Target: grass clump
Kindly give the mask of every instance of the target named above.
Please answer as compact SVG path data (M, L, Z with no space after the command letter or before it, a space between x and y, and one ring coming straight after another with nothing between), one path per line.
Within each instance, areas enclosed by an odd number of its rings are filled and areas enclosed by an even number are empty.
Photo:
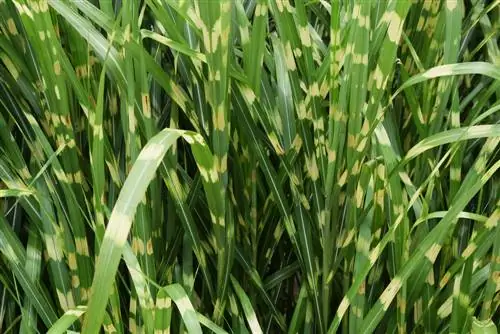
M413 332L494 333L499 320L500 288L500 184L499 179L500 101L499 1L463 0L444 1L164 0L14 0L0 2L0 169L2 214L0 218L0 331L25 333L79 331L86 333L169 333L212 331L216 333L330 333Z

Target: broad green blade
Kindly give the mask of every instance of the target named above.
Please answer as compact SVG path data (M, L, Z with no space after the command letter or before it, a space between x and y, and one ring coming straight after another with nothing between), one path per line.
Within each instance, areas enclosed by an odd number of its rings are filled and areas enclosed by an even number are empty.
M65 333L74 322L84 314L87 308L86 306L77 306L77 308L66 311L52 326L48 331L47 334L61 334Z

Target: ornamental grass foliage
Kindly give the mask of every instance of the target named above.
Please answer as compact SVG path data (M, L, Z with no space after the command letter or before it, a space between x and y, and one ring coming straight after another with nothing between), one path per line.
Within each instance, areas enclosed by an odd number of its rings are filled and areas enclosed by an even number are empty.
M0 0L0 333L354 333L498 333L500 297L500 0L421 0Z

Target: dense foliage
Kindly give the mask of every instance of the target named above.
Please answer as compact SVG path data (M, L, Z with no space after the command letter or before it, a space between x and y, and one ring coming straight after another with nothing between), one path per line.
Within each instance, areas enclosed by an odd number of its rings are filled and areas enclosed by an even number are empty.
M500 317L500 146L500 1L466 0L431 1L289 0L0 0L0 333L33 333L51 331L174 333L212 331L218 333L407 333L496 333Z

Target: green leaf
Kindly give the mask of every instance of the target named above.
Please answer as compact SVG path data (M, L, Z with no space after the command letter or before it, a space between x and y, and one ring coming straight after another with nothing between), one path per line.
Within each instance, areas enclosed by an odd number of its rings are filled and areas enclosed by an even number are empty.
M61 334L65 333L72 324L84 314L87 308L86 306L77 306L77 308L66 311L52 326L48 331L47 334Z

